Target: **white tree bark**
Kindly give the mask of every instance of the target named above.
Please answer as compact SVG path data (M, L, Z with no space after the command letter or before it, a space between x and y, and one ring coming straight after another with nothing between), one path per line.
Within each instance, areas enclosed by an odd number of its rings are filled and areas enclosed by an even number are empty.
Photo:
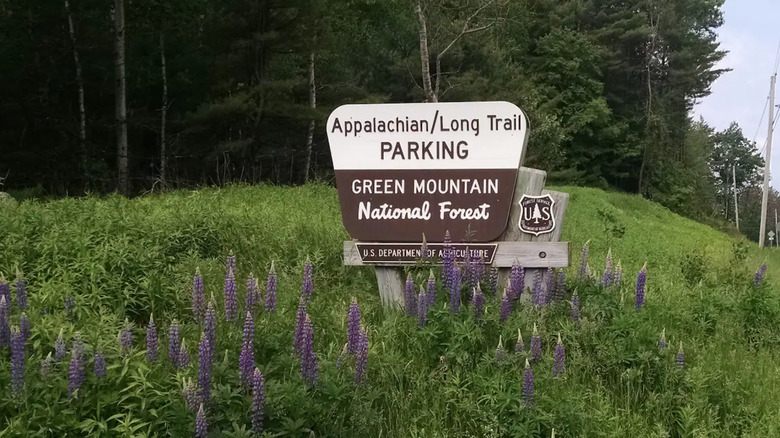
M422 80L424 93L428 102L438 102L437 97L432 87L429 61L428 40L426 23L424 14L422 8L421 1L418 1L415 7L415 10L418 16L420 30L419 28L420 49L422 73Z
M315 119L312 117L309 124L306 147L306 158L304 174L304 184L308 182L311 164L313 145L313 138L315 126ZM309 64L309 106L312 111L316 108L316 93L315 70L315 54L313 50L310 55Z
M115 0L114 5L113 18L115 30L115 70L116 90L115 100L117 155L118 183L118 189L121 194L126 196L128 193L128 146L127 131L126 98L125 57L125 23L124 0Z
M68 23L69 34L71 42L74 61L76 72L76 78L78 90L79 106L79 149L81 156L82 171L86 170L87 151L86 148L86 118L85 105L84 86L82 76L82 70L76 44L76 38L71 9L68 0L64 0L64 5Z

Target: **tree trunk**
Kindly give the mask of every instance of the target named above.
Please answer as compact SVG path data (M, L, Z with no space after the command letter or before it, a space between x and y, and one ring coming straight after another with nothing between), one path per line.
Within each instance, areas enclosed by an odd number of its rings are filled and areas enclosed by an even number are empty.
M648 152L649 144L652 139L653 108L652 67L652 60L656 50L656 45L658 33L658 17L654 20L653 9L650 10L650 23L652 35L650 42L650 46L646 55L647 92L648 92L646 112L646 137L643 146L641 166L639 171L638 192L642 196L645 174L645 170L648 159ZM649 6L652 8L652 4Z
M79 108L79 149L81 156L82 173L86 172L87 151L86 148L86 118L85 107L84 86L82 76L82 71L76 44L75 30L68 0L64 0L65 11L67 16L69 32L71 42L74 61L76 72L76 79L78 88Z
M125 58L125 27L124 0L114 0L115 51L115 60L116 92L115 100L117 155L118 183L118 189L121 195L127 196L128 192L128 150L127 127L126 103Z
M420 29L419 28L420 49L422 72L422 80L424 93L428 102L437 102L437 97L432 88L429 59L427 29L425 19L420 1L418 1L415 7L418 17Z
M303 182L304 184L308 183L311 164L313 144L313 140L315 125L315 120L313 114L312 114L308 129L306 148L306 157ZM313 113L316 108L316 97L315 74L315 54L313 50L310 55L309 64L309 106Z
M161 123L160 136L160 180L164 187L166 183L166 123L168 103L168 89L167 82L166 61L164 37L164 33L160 32L160 39L161 73L163 87L162 92Z

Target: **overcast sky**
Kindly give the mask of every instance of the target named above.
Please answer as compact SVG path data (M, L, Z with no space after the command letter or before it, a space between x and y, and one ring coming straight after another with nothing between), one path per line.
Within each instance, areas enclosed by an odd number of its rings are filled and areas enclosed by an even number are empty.
M776 56L780 39L780 27L776 26L780 18L780 0L727 0L723 7L725 23L719 30L721 48L730 52L719 66L732 69L715 82L712 88L712 94L701 101L694 110L696 114L702 116L709 125L719 130L727 128L732 121L736 121L742 128L745 136L750 139L755 139L760 151L765 143L767 136L767 115L759 127L759 124L769 91L770 76L774 73ZM773 188L780 190L780 137L775 134L771 171ZM780 92L776 97L776 104L780 104Z

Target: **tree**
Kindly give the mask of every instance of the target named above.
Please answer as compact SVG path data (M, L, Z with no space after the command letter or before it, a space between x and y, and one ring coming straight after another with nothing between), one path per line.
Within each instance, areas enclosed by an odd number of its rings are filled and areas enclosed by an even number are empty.
M114 0L113 18L115 30L115 75L116 79L115 98L117 159L118 181L117 185L119 192L123 195L128 195L128 149L127 126L126 97L125 66L125 21L124 0Z
M720 212L728 220L730 216L731 204L733 197L734 176L736 172L736 181L737 193L739 197L746 189L759 186L762 180L764 160L758 153L755 143L745 138L740 127L736 122L732 122L728 128L712 136L714 145L709 164L711 171L714 176Z

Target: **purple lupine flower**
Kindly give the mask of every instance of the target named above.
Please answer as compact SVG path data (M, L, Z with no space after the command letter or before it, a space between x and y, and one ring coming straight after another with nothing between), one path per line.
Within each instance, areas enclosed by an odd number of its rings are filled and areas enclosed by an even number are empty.
M448 229L447 231L446 229L443 243L442 258L442 285L449 285L449 277L454 264L455 255L451 245L451 237Z
M58 336L54 343L55 357L55 361L59 362L65 357L66 351L66 345L63 336L63 329L60 329Z
M253 345L254 329L254 324L251 312L247 311L243 331L243 340L239 360L239 367L242 383L246 385L247 389L251 387L251 380L254 367L254 349Z
M198 387L200 391L200 395L204 403L209 403L210 398L211 368L213 353L207 333L203 332L201 338L198 351L199 370L198 379Z
M249 311L253 311L257 303L261 302L262 298L259 291L257 279L252 272L250 274L246 281L245 309L245 310Z
M417 314L418 322L418 327L425 327L427 323L428 305L429 300L425 291L422 284L420 288L420 293L417 298L418 306Z
M195 435L196 438L206 438L208 433L208 427L204 410L204 405L205 404L201 403L196 416Z
M417 298L413 278L411 272L409 272L405 284L404 294L405 306L406 315L410 317L412 316L416 316L417 312Z
M198 408L202 403L197 387L191 378L187 380L182 393L188 410L192 412L196 412Z
M64 307L67 319L72 319L74 315L75 305L75 301L73 297L66 297L64 300Z
M564 374L565 370L565 349L562 343L561 337L559 332L557 343L555 347L554 354L553 376L558 376Z
M516 353L520 353L524 351L525 350L524 343L520 329L518 329L518 336L515 347L515 351Z
M502 323L508 319L511 314L512 310L512 302L509 297L507 289L505 287L501 303L500 301L499 319Z
M767 268L767 267L766 263L763 263L757 271L756 271L754 279L754 285L757 286L761 284L765 275Z
M273 260L268 274L266 287L265 308L265 312L275 312L276 308L277 300L277 286L278 288L277 279L277 275L274 268Z
M304 323L302 341L301 368L301 374L304 381L310 386L312 386L316 383L318 375L318 365L316 353L314 352L313 341L313 328L310 317L306 314Z
M584 245L581 252L581 264L579 268L578 274L581 280L589 279L590 275L588 265L588 254L589 250L588 246L590 241L589 239Z
M499 341L497 347L495 351L495 358L496 362L501 363L506 361L507 360L507 356L506 349L505 351L503 344L502 337L500 334L499 339Z
M450 303L450 313L455 314L459 313L460 304L461 300L461 271L458 266L454 266L451 271L449 281L450 281L448 289L449 289Z
M180 331L178 323L175 318L171 323L169 330L168 343L168 354L171 364L175 367L179 366L178 360L179 356L180 344Z
M667 342L665 336L665 327L662 331L661 337L660 338L658 342L658 345L661 350L665 350L667 347Z
M559 269L557 273L557 280L555 281L554 292L552 297L555 301L559 301L563 299L566 290L565 277L565 273L564 269Z
M365 377L367 364L369 341L367 332L365 330L361 330L360 336L360 340L356 357L355 374L355 383L360 384Z
M645 287L647 272L646 263L639 272L637 277L635 299L635 308L639 309L639 308L643 307L645 299Z
M427 261L429 258L428 251L428 246L426 238L424 233L422 233L422 241L420 251L420 259L423 261Z
M680 346L676 357L676 364L678 368L682 368L684 365L684 355L682 342L680 342Z
M475 320L481 320L483 316L484 310L484 303L485 299L480 287L479 282L473 292L473 297L472 301L474 310L474 316Z
M532 291L532 302L536 307L540 307L544 305L545 301L545 297L544 290L542 284L543 279L541 270L536 269L534 273L534 281Z
M153 314L150 314L150 318L149 323L147 327L146 334L146 357L148 362L156 362L158 355L158 346L157 329L154 322L153 318Z
M25 340L23 335L17 327L12 327L10 334L11 360L11 385L13 392L18 393L22 391L24 384L24 373L25 351Z
M468 248L466 248L467 254L465 264L465 273L466 283L468 287L468 290L473 290L479 282L482 275L482 270L484 267L481 263L475 251Z
M41 377L45 379L49 377L53 368L54 360L50 351L47 356L41 363L41 368L40 373Z
M229 250L229 253L227 258L226 259L226 271L231 270L235 273L237 269L236 261L236 257L232 250Z
M605 269L602 278L602 287L606 288L612 284L613 274L613 262L611 252L611 248L606 256L605 265Z
M21 272L17 268L17 278L15 284L17 296L17 306L22 310L27 310L28 306L27 285L25 281Z
M20 316L19 325L20 332L26 344L29 339L31 335L31 330L30 321L28 317L24 311Z
M0 275L0 299L4 297L7 305L10 309L11 305L11 300L10 285L5 278L1 272Z
M544 275L545 283L544 304L549 304L554 297L556 284L556 278L554 268L548 267Z
M491 267L489 271L487 284L488 288L488 292L492 296L496 296L497 293L499 269L495 267Z
M520 297L522 293L525 286L525 270L519 263L516 259L511 268L510 273L510 277L508 295L510 300L515 300Z
M263 431L263 427L265 400L264 377L258 368L255 368L252 377L252 398L251 415L252 431L259 437Z
M427 283L427 287L426 292L428 301L426 306L430 307L433 306L436 298L436 283L434 274L431 268Z
M302 296L299 300L299 304L297 312L293 346L296 353L300 356L302 353L303 332L306 315L306 302Z
M540 337L538 333L536 324L534 323L531 341L531 360L535 363L541 361L542 355L542 342Z
M0 296L0 347L10 346L10 311L8 303L5 296Z
M224 287L224 298L225 320L229 322L236 320L238 311L237 306L237 300L235 278L233 269L229 269L226 276Z
M189 366L190 361L190 357L187 351L184 338L182 339L178 354L176 358L176 363L179 368L185 368Z
M129 320L127 317L125 320L123 329L120 332L120 345L122 349L123 355L127 355L132 347L132 334Z
M199 267L197 267L193 278L192 295L192 311L195 318L199 320L203 318L205 314L205 306L204 283Z
M533 396L534 376L533 371L527 358L523 375L523 386L522 390L523 396L523 400L526 406L530 406L533 401Z
M74 392L80 388L84 381L84 348L83 343L80 338L80 334L77 332L72 343L71 358L69 366L68 389L69 398L74 397Z
M216 349L216 326L217 322L216 311L216 303L212 294L206 308L204 327L204 331L208 337L211 354L212 361L214 356L213 356Z
M618 262L614 273L613 284L618 287L621 285L622 274L623 272L621 261L619 260Z
M313 296L313 266L308 256L304 265L303 281L302 288L302 296L306 301L310 300Z
M94 373L96 377L100 379L106 376L107 367L106 363L106 359L104 355L98 351L95 351L94 356Z
M360 340L361 320L360 310L356 298L352 297L351 303L348 312L348 322L347 320L348 328L348 349L351 354L356 355L358 352Z

